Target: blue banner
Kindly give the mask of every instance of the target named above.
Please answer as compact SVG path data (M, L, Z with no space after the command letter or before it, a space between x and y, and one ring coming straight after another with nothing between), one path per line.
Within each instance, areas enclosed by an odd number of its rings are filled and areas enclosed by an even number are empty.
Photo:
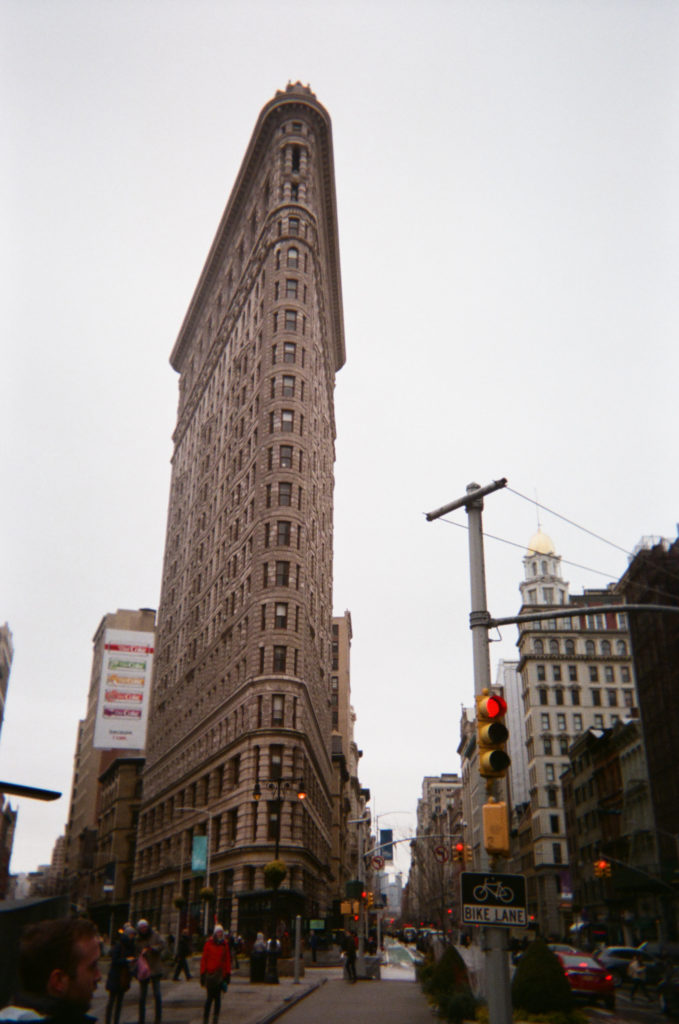
M380 855L387 861L393 861L393 830L389 829L380 829Z
M194 836L192 850L192 871L197 872L205 872L207 867L207 836Z

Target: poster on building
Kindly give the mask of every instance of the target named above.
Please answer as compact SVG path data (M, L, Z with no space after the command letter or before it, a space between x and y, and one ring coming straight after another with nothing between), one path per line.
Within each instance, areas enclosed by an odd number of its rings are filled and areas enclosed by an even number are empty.
M104 636L104 647L93 746L98 749L144 750L145 746L147 723L149 709L154 637L153 633L122 630L106 630Z

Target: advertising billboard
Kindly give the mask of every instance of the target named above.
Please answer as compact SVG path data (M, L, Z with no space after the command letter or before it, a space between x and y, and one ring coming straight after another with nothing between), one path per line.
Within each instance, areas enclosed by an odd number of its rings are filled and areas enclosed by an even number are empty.
M141 750L145 749L147 721L149 710L154 637L154 633L109 629L104 633L104 647L93 746L98 749Z

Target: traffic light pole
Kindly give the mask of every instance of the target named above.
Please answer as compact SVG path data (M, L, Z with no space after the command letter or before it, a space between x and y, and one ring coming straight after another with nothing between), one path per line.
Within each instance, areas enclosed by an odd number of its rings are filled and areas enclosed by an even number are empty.
M490 689L490 665L488 632L490 617L487 606L482 523L483 497L507 485L504 478L484 487L471 483L465 496L427 515L427 520L431 521L457 508L464 507L468 515L469 551L471 598L470 627L472 631L475 697L480 697L485 689ZM512 1017L507 934L505 928L487 927L485 933L487 960L487 994L490 1024L511 1024ZM474 822L482 826L486 789L485 784L477 787L477 798L474 810ZM491 871L490 859L482 841L480 852L480 867L482 871Z

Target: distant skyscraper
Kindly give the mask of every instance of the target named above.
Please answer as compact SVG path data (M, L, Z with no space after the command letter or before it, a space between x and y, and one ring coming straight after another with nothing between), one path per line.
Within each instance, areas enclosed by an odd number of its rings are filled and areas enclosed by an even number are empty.
M101 692L110 698L106 708L115 711L120 708L126 713L137 710L144 686L139 671L125 667L129 663L137 664L135 655L122 650L110 650L107 644L113 630L117 639L149 637L145 647L153 648L155 611L150 609L130 610L120 609L103 617L94 635L92 665L85 718L80 721L75 755L69 815L65 836L65 870L73 902L84 905L93 904L101 900L101 890L93 885L100 796L100 775L123 749L130 756L142 756L143 749L127 747L124 734L127 718L114 715L109 719L120 724L121 736L117 747L101 748L94 745ZM102 686L102 680L110 679L109 685Z
M182 895L188 913L200 918L200 890L209 882L221 920L244 931L271 926L271 908L266 904L264 867L278 851L288 870L275 911L315 916L327 908L331 841L331 650L334 453L334 380L345 359L331 120L310 89L297 84L277 94L262 110L170 359L180 376L152 706L135 873L135 908L166 929L174 918L173 899ZM194 838L207 838L206 865L200 876L190 871ZM302 803L295 795L302 779L307 796Z

